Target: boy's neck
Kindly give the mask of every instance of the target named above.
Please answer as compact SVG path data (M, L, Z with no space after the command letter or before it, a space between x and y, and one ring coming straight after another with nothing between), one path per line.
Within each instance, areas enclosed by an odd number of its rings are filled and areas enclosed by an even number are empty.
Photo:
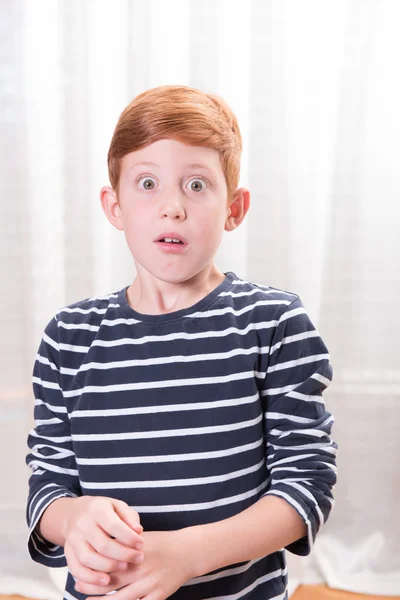
M225 279L225 275L212 263L194 277L189 280L179 283L175 283L165 282L156 278L146 271L139 268L135 279L127 291L127 299L130 306L136 311L143 314L154 315L170 313L187 308L194 305L207 295L214 289Z

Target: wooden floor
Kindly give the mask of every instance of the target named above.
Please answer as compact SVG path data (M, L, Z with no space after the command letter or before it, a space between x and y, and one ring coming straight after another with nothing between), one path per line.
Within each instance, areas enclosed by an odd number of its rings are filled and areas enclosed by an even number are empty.
M400 597L393 597L365 595L357 594L330 589L323 585L315 585L311 586L300 586L290 600L396 600L400 600ZM0 600L35 600L33 599L27 599L17 595L9 596L4 596L0 595Z
M323 585L315 585L311 586L300 586L293 595L290 600L396 600L396 598L392 596L391 597L370 595L358 594L330 589ZM397 600L400 600L398 596Z

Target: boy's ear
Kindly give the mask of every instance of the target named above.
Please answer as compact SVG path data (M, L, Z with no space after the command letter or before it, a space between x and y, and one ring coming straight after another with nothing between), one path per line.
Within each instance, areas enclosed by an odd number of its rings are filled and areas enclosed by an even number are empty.
M112 187L108 186L104 186L100 192L100 197L102 208L107 218L111 224L119 230L123 230L124 228L121 210L117 196L116 192Z
M229 205L228 210L227 218L225 224L225 231L231 231L237 228L243 220L247 213L249 209L250 205L250 193L248 189L243 187L237 189L234 193L231 200Z

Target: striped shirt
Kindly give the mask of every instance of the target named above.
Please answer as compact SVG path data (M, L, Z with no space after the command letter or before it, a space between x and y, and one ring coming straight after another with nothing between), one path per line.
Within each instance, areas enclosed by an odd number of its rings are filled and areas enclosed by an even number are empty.
M229 272L219 286L192 307L166 314L148 315L138 314L127 302L126 288L103 297L87 299L60 310L46 327L34 366L35 428L29 433L27 462L32 469L27 515L30 532L28 546L33 560L53 567L66 566L63 548L47 542L34 529L46 507L58 497L106 496L122 500L139 512L144 530L170 530L219 521L243 511L266 494L283 498L300 514L307 526L307 536L287 546L292 553L308 555L319 529L327 519L333 504L332 489L336 480L335 458L338 446L329 438L334 418L325 409L322 394L332 376L328 351L296 294L250 283ZM287 573L284 548L265 557L230 566L191 580L170 597L176 600L230 599L283 600L287 597ZM64 600L82 599L87 597L75 591L73 577L68 575Z

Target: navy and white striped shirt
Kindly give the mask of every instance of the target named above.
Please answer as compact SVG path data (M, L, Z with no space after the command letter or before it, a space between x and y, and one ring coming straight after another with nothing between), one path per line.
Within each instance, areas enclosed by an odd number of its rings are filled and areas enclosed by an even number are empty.
M318 531L327 518L333 505L332 488L336 480L335 458L338 446L329 438L334 417L324 407L321 394L331 380L332 371L327 350L297 295L245 281L228 272L222 283L194 306L168 314L140 315L127 304L126 288L103 297L87 299L60 310L46 327L34 367L35 427L30 433L28 463L32 469L27 512L30 530L29 549L32 558L42 564L57 567L66 565L63 549L44 540L34 529L43 512L52 501L63 496L98 495L121 499L138 511L144 530L170 530L222 520L243 511L267 493L286 499L307 523L308 536L288 546L289 551L302 555L308 554ZM263 558L231 566L192 580L170 597L176 600L230 599L283 600L287 597L287 575L284 549ZM64 599L69 600L86 598L74 590L74 580L69 573Z

